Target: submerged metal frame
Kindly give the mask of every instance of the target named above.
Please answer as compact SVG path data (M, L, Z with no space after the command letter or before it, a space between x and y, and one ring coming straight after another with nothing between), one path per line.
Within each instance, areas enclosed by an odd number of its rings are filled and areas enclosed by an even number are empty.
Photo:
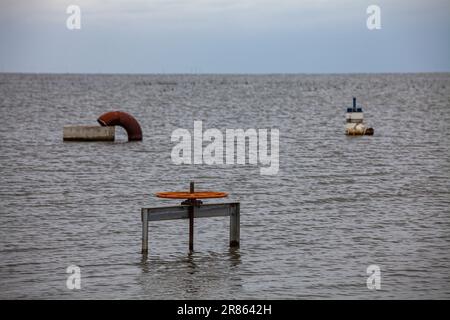
M240 241L240 202L232 202L230 203L206 204L188 205L190 204L185 204L174 206L143 208L141 209L142 231L142 254L147 255L148 253L148 222L153 221L157 221L181 219L188 219L197 218L217 217L224 216L230 216L230 236L229 243L230 247L238 248ZM192 251L194 246L190 247L190 251Z

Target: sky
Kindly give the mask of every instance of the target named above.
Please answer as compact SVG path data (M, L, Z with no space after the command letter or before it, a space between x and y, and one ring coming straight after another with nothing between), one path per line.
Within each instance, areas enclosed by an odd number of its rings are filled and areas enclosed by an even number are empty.
M450 0L209 0L0 0L0 72L51 73L259 73L349 73L450 72ZM65 12L69 5L78 5L81 10L81 30L69 30L65 24L70 15ZM365 22L369 16L366 12L367 7L374 4L381 8L381 29L369 30Z

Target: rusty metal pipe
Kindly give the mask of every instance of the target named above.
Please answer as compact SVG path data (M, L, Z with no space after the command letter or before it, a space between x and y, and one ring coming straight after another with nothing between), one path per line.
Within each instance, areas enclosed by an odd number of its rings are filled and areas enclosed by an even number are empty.
M121 111L112 111L103 114L96 120L103 126L115 126L117 125L122 127L126 130L128 137L128 141L142 141L142 131L140 126L136 119L128 113Z

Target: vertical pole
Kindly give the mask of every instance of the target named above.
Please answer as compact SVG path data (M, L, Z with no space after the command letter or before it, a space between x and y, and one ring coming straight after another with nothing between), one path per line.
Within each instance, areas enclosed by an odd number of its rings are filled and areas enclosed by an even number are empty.
M192 202L188 209L189 213L189 251L191 252L193 251L194 235L194 203ZM190 193L194 193L194 182L190 182Z
M147 255L148 253L148 214L146 210L141 208L142 231L142 254Z
M232 208L231 206L230 221L230 247L234 247L239 248L240 236L240 203L235 203Z

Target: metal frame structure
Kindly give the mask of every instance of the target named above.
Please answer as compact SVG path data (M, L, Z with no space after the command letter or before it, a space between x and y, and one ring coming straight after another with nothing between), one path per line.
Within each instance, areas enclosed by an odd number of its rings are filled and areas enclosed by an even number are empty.
M230 247L239 247L240 237L240 203L238 202L208 204L204 204L200 202L194 202L191 204L184 202L180 205L176 206L146 208L141 208L142 230L142 254L147 255L148 253L148 240L149 236L148 229L148 223L151 221L156 221L180 219L190 219L189 234L189 250L193 252L193 240L194 218L204 218L211 217L230 216L230 236L229 243Z

